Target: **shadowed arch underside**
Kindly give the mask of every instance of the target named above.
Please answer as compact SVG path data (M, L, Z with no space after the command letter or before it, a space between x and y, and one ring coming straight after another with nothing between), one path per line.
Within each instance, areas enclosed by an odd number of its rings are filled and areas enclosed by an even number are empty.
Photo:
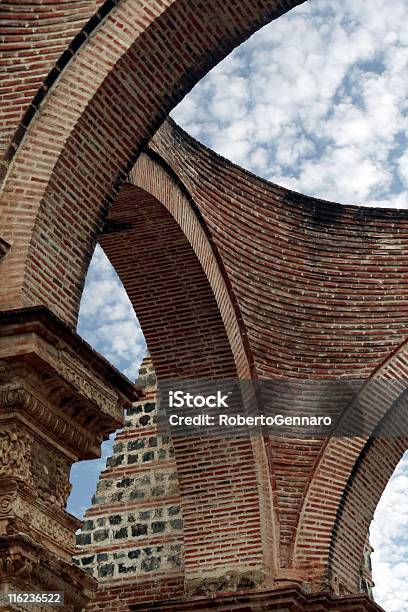
M187 379L215 379L235 379L241 356L235 360L223 319L211 286L192 245L169 210L153 196L135 185L126 184L119 194L99 241L120 277L141 323L154 364L158 379ZM265 451L261 440L246 437L239 439L214 436L198 438L173 438L184 521L184 563L186 591L191 593L233 589L232 584L244 583L253 587L270 584L276 567L272 542L271 497ZM196 216L187 209L188 203L175 185L173 205L178 196L184 206L184 220L198 252L209 247ZM214 261L210 261L213 282L222 284L222 275ZM222 311L229 313L227 304Z

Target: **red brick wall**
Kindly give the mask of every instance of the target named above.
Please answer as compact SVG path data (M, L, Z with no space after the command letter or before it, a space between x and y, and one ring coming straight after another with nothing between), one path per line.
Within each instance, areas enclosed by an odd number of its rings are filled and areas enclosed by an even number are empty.
M183 227L183 218L172 206L174 195L164 177L166 170L187 194L183 209L196 209L228 285L229 303L234 303L236 319L245 327L241 338L250 345L247 353L257 375L263 379L275 376L296 379L332 379L341 376L363 381L405 337L406 318L401 311L401 302L407 298L406 286L401 284L406 258L408 215L404 212L343 207L303 197L267 183L220 158L168 122L152 140L153 159L140 158L131 173L132 180L150 190L163 202ZM364 441L334 440L325 446L320 440L289 440L271 439L265 446L269 461L279 536L278 558L281 569L275 576L314 582L317 589L326 582L331 561L329 552L335 545L327 521L334 520L340 510L346 488L364 446ZM371 503L353 554L353 570L348 577L355 588L368 526L376 505ZM338 394L335 404L325 408L339 414L354 396L351 388ZM386 483L378 478L371 483L372 497L378 499ZM317 400L300 387L298 399L306 405ZM379 415L372 402L367 409L374 416L373 429L378 423ZM389 465L395 465L398 459L390 450ZM321 481L319 466L327 463L327 469ZM317 499L309 499L314 487L318 487ZM206 271L213 289L215 285L211 271ZM228 332L227 318L219 308ZM384 406L384 415L391 406Z
M184 185L203 217L229 277L249 339L258 375L262 378L279 377L333 379L342 376L365 378L406 339L408 292L406 267L408 262L408 211L344 206L307 197L269 183L229 162L207 149L169 121L157 133L149 146L160 155Z
M30 115L36 112L40 99L40 94L34 103L34 97L54 65L62 66L61 55L69 46L91 17L102 4L102 0L75 0L68 2L44 2L40 0L2 0L0 8L0 134L0 161L7 150L6 161L10 160L21 140L24 129L28 124ZM42 95L46 94L47 88L52 81L52 76L46 80L45 87L41 89ZM0 178L7 167L7 163L0 164ZM53 76L54 80L59 73L57 70ZM13 148L10 142L15 135ZM15 131L20 124L20 130Z

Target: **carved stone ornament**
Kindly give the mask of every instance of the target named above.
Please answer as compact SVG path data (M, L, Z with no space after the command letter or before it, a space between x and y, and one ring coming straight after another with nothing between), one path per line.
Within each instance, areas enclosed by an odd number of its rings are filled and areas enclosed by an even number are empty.
M32 484L31 465L31 450L33 442L32 438L28 433L23 430L18 432L14 429L7 429L0 432L0 477L12 477L20 479L28 484Z
M58 549L63 556L69 558L75 551L75 531L81 522L61 509L44 508L39 500L31 499L29 494L15 491L0 496L0 536L5 533L10 534L25 533L35 541L40 537L48 539L52 544L54 550Z
M85 370L84 364L72 355L71 353L64 349L60 349L59 354L59 368L60 374L88 399L94 402L104 410L113 416L121 417L121 409L118 403L118 396L115 392L111 390L98 379Z
M40 401L34 394L31 389L13 385L0 390L0 408L7 410L15 408L21 410L34 419L37 424L41 424L42 428L53 434L59 439L63 439L65 444L69 446L71 450L79 456L88 458L89 451L96 445L100 443L99 439L92 433L89 433L64 420L58 413L56 409L44 401Z
M0 514L7 514L11 512L13 507L14 502L16 498L16 495L11 493L11 494L0 495Z
M13 578L18 577L27 580L29 580L34 567L39 561L38 557L39 547L29 538L20 534L11 534L0 538L0 578L9 577Z

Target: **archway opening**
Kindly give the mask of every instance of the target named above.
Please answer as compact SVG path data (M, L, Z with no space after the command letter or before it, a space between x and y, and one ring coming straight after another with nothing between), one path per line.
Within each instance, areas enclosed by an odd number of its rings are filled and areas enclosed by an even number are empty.
M408 92L408 83L405 77L408 61L408 42L405 29L406 7L403 0L396 1L391 12L386 0L376 1L375 8L361 0L336 1L316 0L302 4L256 33L202 79L172 113L173 118L189 133L230 160L277 184L322 199L353 204L407 208L408 170L405 100Z
M104 356L119 370L131 380L135 380L140 365L146 351L146 344L141 327L129 298L118 275L100 245L98 243L89 267L82 296L77 331L93 348ZM70 478L73 487L66 508L79 519L90 505L101 471L105 468L107 458L111 455L115 434L111 435L109 440L102 443L101 459L77 462L72 466Z
M388 612L406 612L408 608L408 596L406 585L408 570L408 517L407 510L408 482L408 451L404 456L396 468L378 504L370 530L370 540L374 550L372 554L373 572L373 577L375 585L374 594L376 600Z

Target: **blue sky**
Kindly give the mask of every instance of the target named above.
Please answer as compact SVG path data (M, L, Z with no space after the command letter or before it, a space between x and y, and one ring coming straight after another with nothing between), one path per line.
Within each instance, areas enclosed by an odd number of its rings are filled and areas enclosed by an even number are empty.
M310 0L258 32L207 75L172 113L173 118L191 134L229 159L274 182L311 195L344 203L408 208L408 133L408 7L405 0L392 0L392 11L388 0ZM129 377L134 379L146 348L142 332L124 289L101 249L97 247L90 267L82 300L78 330L81 335ZM371 530L371 540L375 550L373 561L377 601L389 612L408 612L408 460L407 456L399 465L380 502ZM106 442L101 460L75 465L71 474L73 489L69 503L70 512L81 516L95 489L98 475L110 451L111 442Z

